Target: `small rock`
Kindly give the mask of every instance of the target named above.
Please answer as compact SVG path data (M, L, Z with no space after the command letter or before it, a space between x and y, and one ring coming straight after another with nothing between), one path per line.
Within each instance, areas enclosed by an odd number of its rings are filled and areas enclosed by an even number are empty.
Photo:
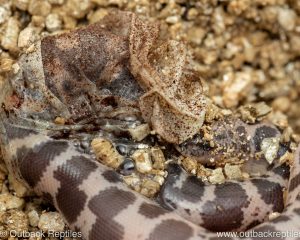
M62 26L62 20L61 20L59 15L55 13L53 13L49 14L46 18L45 23L46 27L49 32L54 32L60 30L61 30Z
M147 197L151 198L155 196L158 192L160 189L160 184L157 182L150 179L146 179L142 182L141 189L140 193Z
M276 110L280 111L284 113L288 111L291 106L291 102L289 98L284 96L276 98L273 102L272 105L275 111Z
M12 70L12 66L14 62L14 60L10 58L1 58L0 61L0 72L6 73L4 72L10 72Z
M64 230L65 226L64 222L59 213L55 212L46 212L41 214L38 224L38 226L42 231L49 232L47 231L61 232Z
M26 215L28 215L29 223L32 227L37 227L39 222L39 215L37 211L36 210L32 210Z
M24 205L24 199L14 196L9 193L3 193L1 194L0 195L0 205L2 205L2 208L9 209L22 209Z
M197 177L201 179L203 182L207 182L208 181L208 177L211 176L212 172L212 169L207 168L201 164L198 164L197 173Z
M77 19L83 18L91 9L93 5L90 0L80 0L82 1L74 0L67 0L66 4L65 5L67 14Z
M139 141L143 140L144 138L150 134L150 128L148 124L142 124L138 126L137 127L128 129L128 130L130 134L134 140Z
M209 182L213 184L221 184L225 182L225 178L222 171L222 168L217 168L215 169L211 172L211 176L208 177Z
M173 16L169 16L166 18L166 22L170 24L174 24L180 21L180 16L175 15Z
M297 52L300 52L300 39L299 35L292 35L290 38L290 43L291 49Z
M286 115L279 111L275 111L271 113L268 117L268 118L271 122L277 126L282 129L284 129L288 127L288 122L287 115Z
M196 17L197 17L199 13L197 9L195 8L190 8L187 14L187 19L191 21L192 20L196 19Z
M46 16L51 12L51 4L46 0L30 0L29 7L28 5L28 10L31 15L35 15Z
M138 175L133 174L128 176L123 176L123 179L125 183L133 189L138 192L140 192L141 186L141 180Z
M166 162L164 155L162 151L159 147L154 147L152 148L151 149L151 155L154 162L153 164L153 168L156 169L160 170L164 170L165 166L165 160Z
M89 23L93 23L97 22L101 20L108 14L108 10L103 8L100 8L90 14L88 16Z
M66 121L66 119L62 117L56 117L54 121L55 124L61 125L65 125Z
M148 150L142 149L138 149L140 150L137 150L133 153L132 158L135 161L136 165L136 169L141 173L147 173L151 171L152 169L152 165L150 153Z
M282 142L287 143L291 141L292 134L294 133L292 128L291 127L287 127L287 129L286 127L282 133L281 138L281 140Z
M278 18L277 18L279 23L285 30L290 31L294 29L295 28L296 20L297 15L296 14L293 9L280 8L278 14Z
M24 232L28 232L29 227L29 223L27 215L22 211L18 210L11 210L7 212L5 221L4 221L7 227L7 230L11 232L12 231L14 231L18 233Z
M66 29L73 29L75 28L77 24L77 20L74 18L70 16L69 16L65 13L64 15L63 13L62 19L63 17L64 27Z
M18 47L21 48L27 48L31 46L31 45L39 39L39 34L41 31L41 29L34 27L30 26L28 27L27 27L21 31L19 36L18 43Z
M206 32L203 28L197 27L192 27L188 29L187 33L187 37L189 41L197 45L200 45L206 33Z
M154 176L153 180L157 182L162 186L165 180L165 178L163 176L157 175L155 176Z
M30 0L13 0L13 5L17 8L23 11L27 11L29 3Z
M45 17L43 16L39 16L39 15L37 16L32 16L31 19L31 23L32 27L36 27L40 29L41 29L40 32L45 26Z
M64 1L66 0L48 0L49 2L50 3L56 5L60 5L64 4Z
M265 157L269 164L273 164L272 163L276 157L279 149L280 138L275 137L273 138L264 138L261 144L261 149L264 154Z
M226 107L228 108L237 106L240 100L241 100L247 95L250 88L252 87L253 83L252 79L250 74L245 72L238 72L234 74L228 74L224 75L223 96L223 101Z
M0 6L0 25L6 21L7 21L11 14L11 12L8 6L4 5L5 6Z
M248 105L240 107L239 110L242 120L249 123L254 123L258 120L259 121L261 120L269 114L272 110L265 102L261 102L257 103L249 104Z
M182 165L186 171L194 175L197 173L197 161L194 159L190 158L186 157L188 158L184 158L182 161Z
M224 171L226 175L229 179L242 179L243 177L242 170L241 172L240 166L236 165L231 165L227 163L224 168Z
M1 44L3 48L10 51L11 52L15 52L19 49L17 47L18 37L20 30L18 19L17 21L14 17L10 17L7 22L7 24L5 32L2 38Z

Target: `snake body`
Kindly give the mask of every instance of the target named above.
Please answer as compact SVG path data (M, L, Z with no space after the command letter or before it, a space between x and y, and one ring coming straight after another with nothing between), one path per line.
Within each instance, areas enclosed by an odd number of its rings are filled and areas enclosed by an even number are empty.
M266 162L264 158L255 161L253 157L260 149L261 142L266 138L279 137L280 131L274 126L267 123L248 125L235 118L225 121L215 121L213 128L216 133L214 137L220 148L211 148L197 133L202 124L205 111L205 99L195 90L186 93L182 90L183 78L195 84L192 88L200 87L193 72L185 69L187 62L179 56L173 56L172 48L182 50L181 46L174 42L160 48L175 58L169 65L171 80L160 82L164 73L163 69L152 65L156 56L150 52L153 43L157 36L157 29L154 24L144 23L133 14L117 12L103 21L87 27L57 36L50 36L37 43L34 50L23 55L18 62L20 69L3 87L0 99L2 104L1 117L1 141L2 153L10 172L17 178L53 204L65 219L71 229L82 232L84 238L93 240L104 239L216 239L216 231L240 231L252 229L258 231L291 231L300 229L300 148L295 152L292 166L273 164L260 164L264 173L247 181L231 181L218 185L208 185L187 173L178 165L170 165L167 179L156 201L150 200L131 190L124 185L118 173L97 162L89 144L90 140L100 135L113 139L117 139L115 131L107 133L107 122L111 124L140 124L148 121L160 137L171 144L181 154L191 157L204 164L212 157L219 161L224 154L224 149L229 147L235 150L227 158L241 154L252 164ZM280 145L275 162L290 149L288 145ZM67 119L67 125L58 125L53 121L59 115ZM280 216L271 221L267 221L268 215L273 212L283 212ZM287 189L287 198L283 197L283 189ZM127 137L118 136L123 139L126 146ZM193 95L193 100L185 97Z

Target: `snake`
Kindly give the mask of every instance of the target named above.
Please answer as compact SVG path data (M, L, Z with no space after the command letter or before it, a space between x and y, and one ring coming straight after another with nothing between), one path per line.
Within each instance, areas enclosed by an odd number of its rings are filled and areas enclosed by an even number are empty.
M229 231L285 232L300 229L300 147L293 151L290 142L280 143L271 164L266 161L267 156L256 154L262 151L262 144L265 139L281 138L282 131L267 121L248 124L236 117L217 119L210 124L216 146L211 146L199 131L204 123L209 100L204 96L200 76L191 66L190 54L184 43L166 39L160 35L158 24L140 18L131 12L114 11L97 23L61 34L48 36L37 42L20 57L11 75L1 89L1 120L0 129L1 151L9 171L12 175L50 203L60 212L70 229L81 232L84 239L96 240L105 239L112 240L143 239L152 240L219 239L216 232ZM147 198L127 187L122 180L121 173L98 162L90 143L96 137L108 138L116 148L122 146L125 152L136 146L160 144L166 153L176 158L180 155L191 158L202 164L209 164L211 159L220 164L225 160L237 158L246 160L245 168L252 172L261 172L246 180L231 180L218 184L209 184L190 174L174 161L168 165L168 175L156 199ZM131 126L138 126L147 122L155 134L143 140L136 141L131 138L126 130ZM279 159L287 153L293 153L289 163L279 164ZM122 164L123 172L131 171L132 165ZM64 125L53 121L58 117L65 119ZM280 213L277 218L268 219L270 213ZM225 239L240 239L238 236ZM284 239L300 239L290 237Z

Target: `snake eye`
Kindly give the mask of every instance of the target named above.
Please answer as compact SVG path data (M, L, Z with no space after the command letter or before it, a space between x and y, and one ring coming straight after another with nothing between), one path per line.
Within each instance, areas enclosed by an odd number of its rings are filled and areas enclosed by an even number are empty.
M121 165L120 164L118 171L119 169L120 174L125 175L125 176L130 175L134 172L135 168L135 164L133 160L129 158L126 158Z
M128 152L127 147L123 145L117 145L116 148L119 154L123 155L123 156L127 154Z

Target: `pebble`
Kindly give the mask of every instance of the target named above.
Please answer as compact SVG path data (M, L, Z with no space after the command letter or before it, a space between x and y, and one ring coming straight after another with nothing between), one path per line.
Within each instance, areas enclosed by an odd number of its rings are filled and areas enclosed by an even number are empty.
M165 159L163 151L158 147L153 147L149 150L151 151L151 155L153 162L153 168L159 170L163 170L165 169L165 165L166 159Z
M17 46L19 31L20 33L20 28L18 20L13 17L10 17L7 22L6 29L2 38L1 43L2 47L7 50L11 52L15 52L18 50Z
M48 0L49 2L50 3L56 5L60 5L64 4L65 0Z
M44 16L46 17L51 11L51 4L46 0L30 0L28 8L29 13L33 15L37 15Z
M63 17L64 27L66 29L73 29L75 28L77 24L77 20L76 19L72 17L67 15L68 14L63 14L62 19Z
M38 226L42 231L46 232L50 231L61 232L64 230L65 226L64 222L62 218L59 213L55 212L46 212L42 213L39 219Z
M154 176L153 180L157 182L162 186L165 181L165 178L162 176L157 175L155 176Z
M155 196L157 194L160 189L160 184L157 182L153 180L149 179L145 179L142 183L140 193L147 197L151 198Z
M182 165L186 171L194 175L196 175L197 171L197 165L198 167L197 161L191 158L187 158L189 157L185 158L182 161Z
M23 11L27 11L29 5L29 1L31 0L13 0L13 5L17 8Z
M241 106L238 111L240 112L242 120L248 123L255 123L256 121L260 121L268 115L273 110L264 102L257 102L259 103L248 104L244 106Z
M278 14L278 18L277 18L279 23L284 29L288 31L291 31L295 28L296 20L297 15L296 14L292 9L280 8Z
M36 27L30 26L29 26L25 28L20 32L18 40L18 47L21 48L25 48L25 49L29 47L40 38L39 34L41 31L41 29Z
M276 111L272 112L272 113L268 115L268 119L274 124L279 127L279 128L284 129L288 127L288 120L286 115L279 111Z
M6 225L7 231L15 231L18 233L24 232L28 232L29 228L29 221L27 216L24 212L19 210L14 209L9 211L5 214L4 223Z
M223 173L222 168L217 168L213 170L212 169L211 176L208 177L209 182L213 184L221 184L225 182L225 178Z
M195 8L190 8L187 14L187 19L191 21L192 20L196 19L196 17L197 17L199 13L197 9Z
M4 73L9 72L12 70L12 66L14 62L14 60L10 58L1 58L0 61L0 72Z
M60 125L65 125L66 121L66 119L62 117L59 117L59 116L55 118L54 123Z
M0 6L0 25L6 21L7 21L11 14L11 12L9 8L10 7L8 7L4 5L5 6Z
M25 203L25 200L22 198L20 198L9 193L3 193L1 194L0 195L0 209L4 210L15 209L22 209Z
M190 42L196 44L196 45L200 45L201 44L204 37L206 33L206 30L200 27L192 27L190 28L189 28L187 32L187 36Z
M93 5L90 0L80 0L82 1L74 0L67 0L65 7L66 9L66 13L71 16L77 19L83 18L91 9Z
M32 210L27 214L28 216L30 226L35 227L37 227L39 222L39 217L40 219L38 212L36 210Z
M275 110L277 110L285 113L286 112L288 111L291 105L291 101L288 97L282 96L283 97L279 97L275 99L272 103L272 108Z
M105 17L108 13L107 9L100 8L96 10L97 11L91 12L89 15L88 13L88 17L87 17L89 21L89 23L94 23L99 21Z
M134 174L132 174L128 176L123 176L123 179L126 184L136 191L139 192L141 188L141 181L140 177L133 173Z
M276 137L272 138L264 138L261 144L261 149L265 157L269 164L273 164L272 163L276 157L279 149L280 138L279 137Z
M223 87L223 99L224 105L228 108L234 107L238 105L239 101L243 99L248 93L249 89L252 87L253 83L252 79L250 74L245 72L236 72L238 73L228 75L224 75L223 80L224 78Z
M43 16L36 15L38 16L32 16L31 20L31 24L28 26L32 25L32 27L36 27L42 29L45 27L45 17Z
M243 175L241 169L239 165L231 165L227 163L226 162L224 169L225 175L226 175L228 179L242 179L243 177Z
M128 130L132 138L137 141L141 141L142 140L150 134L150 128L148 124L143 124L139 125L134 128L129 128Z
M54 32L60 30L61 30L62 26L62 21L59 15L55 13L53 13L49 14L46 18L45 23L46 27L49 32Z
M145 149L140 149L138 150L137 150L133 153L132 158L135 162L136 166L136 169L141 173L147 173L151 171L152 169L152 165L151 156L149 150Z
M176 16L169 16L166 18L166 22L172 24L174 24L180 21L180 16L174 15Z

